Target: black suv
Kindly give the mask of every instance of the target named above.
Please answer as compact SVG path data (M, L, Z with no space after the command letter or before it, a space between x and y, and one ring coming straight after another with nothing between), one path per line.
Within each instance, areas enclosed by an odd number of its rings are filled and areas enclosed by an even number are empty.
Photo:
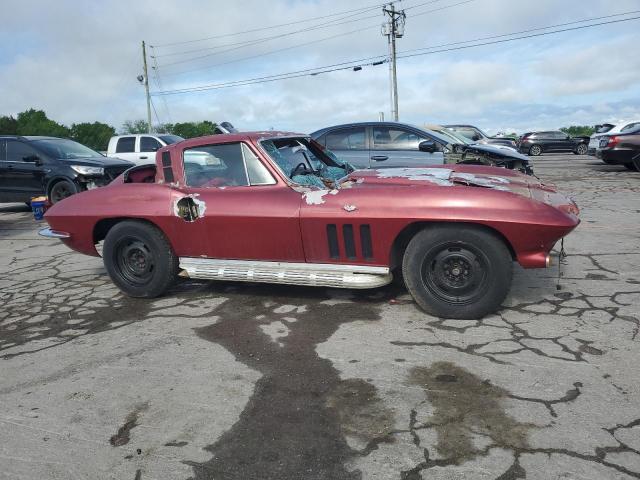
M124 160L105 157L99 153L72 140L52 137L34 136L0 136L0 203L9 202L22 202L29 203L32 197L43 195L48 196L51 202L55 203L75 193L107 184L134 164Z
M561 131L543 131L541 132L532 132L526 133L519 139L518 148L519 152L535 156L548 152L573 152L574 154L583 155L587 154L590 137L572 137Z

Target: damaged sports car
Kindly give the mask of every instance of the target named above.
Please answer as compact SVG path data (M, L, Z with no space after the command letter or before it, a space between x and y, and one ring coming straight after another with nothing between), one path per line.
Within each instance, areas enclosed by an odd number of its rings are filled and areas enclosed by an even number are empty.
M156 165L134 166L105 188L84 192L54 205L45 215L50 227L41 234L60 239L69 247L84 254L97 256L96 244L104 240L102 255L107 272L122 292L135 297L155 297L165 293L178 276L214 280L259 282L341 288L376 288L389 283L398 274L417 303L428 313L441 317L466 319L482 317L497 310L509 291L514 260L525 268L547 268L554 244L574 229L579 222L576 203L534 178L505 168L469 165L445 165L423 168L393 168L358 170L338 160L332 153L305 135L277 132L252 132L200 137L164 147L157 152Z

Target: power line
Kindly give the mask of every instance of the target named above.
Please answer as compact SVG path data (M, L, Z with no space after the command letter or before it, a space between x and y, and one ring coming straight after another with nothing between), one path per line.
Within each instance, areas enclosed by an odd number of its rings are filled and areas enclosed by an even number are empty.
M223 38L261 31L309 22L325 18L340 16L355 12L361 12L376 9L382 6L384 4L378 4L367 7L363 7L335 13L318 16L296 21L263 27L237 32L212 36L189 40L155 45L155 47L165 47L177 45L181 45L200 42L214 39ZM403 0L395 0L399 2Z
M362 28L325 37L311 41L284 47L257 54L217 63L204 67L178 72L166 73L165 76L174 76L197 71L210 69L219 66L240 62L273 54L322 42L364 31L372 28L372 25ZM375 25L375 27L379 27L379 25Z
M372 18L376 17L379 15L365 17L342 22L340 21L350 17L359 15L366 12L358 12L358 13L327 22L286 33L274 35L237 42L229 43L189 50L185 50L157 55L158 58L172 56L180 55L218 49L225 47L233 47L238 46L240 48L292 35L318 29L331 27ZM208 55L202 56L184 60L189 61L208 56ZM217 52L211 55L215 55L236 49L230 49L222 52ZM164 66L173 65L171 64L165 64Z
M374 15L338 23L334 23L347 18L360 15L372 9L368 8L332 21L331 21L291 32L248 40L194 49L160 54L154 54L158 58L186 54L218 49L219 48L237 46L247 46L282 37L294 34L301 33L320 28L325 28L378 17L379 15ZM440 2L445 0L431 0L405 8L407 10L431 4ZM291 24L297 25L301 22L292 22ZM217 37L209 37L212 38L219 38ZM168 63L163 66L168 66ZM217 52L217 54L224 52Z
M334 35L311 41L261 53L249 56L192 69L175 72L165 73L165 76L175 76L210 69L218 66L230 64L261 57L303 46L307 46L316 43L356 33L372 28L379 28L379 24L377 23L365 27L347 32ZM418 16L454 7L476 1L474 0L465 0L460 2L433 9L418 13L413 16ZM163 68L169 66L219 54L225 52L216 52L214 53L167 64L159 65ZM408 8L415 8L438 2L444 0L430 0ZM337 23L330 26L335 26L355 21L351 20L346 22ZM289 33L291 34L296 33L310 31L307 29ZM290 34L282 34L271 38L279 38ZM372 17L366 17L358 20L364 20ZM379 15L373 16L378 17Z
M453 42L437 45L404 51L399 53L406 53L410 52L435 49L436 48L447 47L469 43L506 37L553 28L562 27L575 24L599 20L633 14L640 13L640 10L639 10L603 16L594 17L563 23L529 29L516 32L509 33L476 38L471 40ZM593 27L597 25L589 25Z
M155 66L152 66L153 76L155 82L159 90L164 90L164 87L162 86L162 82L159 71L156 58L153 55L152 58ZM164 107L169 123L173 123L167 101L166 96L162 96L163 103ZM154 51L155 54L155 48L151 47Z
M159 126L161 123L161 122L158 116L157 111L152 99L151 100L151 105L157 121ZM149 133L151 133L150 131Z
M195 92L270 82L292 78L328 73L352 68L357 65L365 66L387 62L378 59L386 58L386 54L371 57L345 62L268 76L193 87L156 92L152 95L166 95ZM640 19L640 16L608 21L528 35L521 34L537 30L555 28L556 26L541 27L492 37L485 37L480 39L463 42L456 42L400 52L397 58L407 58L475 47L549 35L599 26L618 23ZM582 20L556 25L560 26L637 13L638 11L629 12L592 18L588 20ZM516 35L522 35L518 37L460 46L460 44L480 41L490 38L495 38ZM407 55L408 53L434 48L442 49L432 51ZM366 64L362 63L376 59L379 61ZM452 48L441 48L452 46Z
M490 41L471 45L465 45L449 48L437 50L433 50L429 52L417 53L409 55L403 55L411 51L401 52L398 58L407 58L451 51L482 46L509 42L524 39L538 37L553 34L605 25L640 19L640 15L636 17L633 17L586 25L556 30L549 32L543 32L535 34L525 35L507 39ZM517 35L525 32L518 32L510 35ZM438 47L430 47L434 49ZM415 49L418 50L425 50L423 49Z

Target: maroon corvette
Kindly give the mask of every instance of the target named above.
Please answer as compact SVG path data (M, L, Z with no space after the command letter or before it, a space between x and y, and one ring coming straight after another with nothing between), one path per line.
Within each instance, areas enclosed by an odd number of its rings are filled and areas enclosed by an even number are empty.
M409 169L355 170L305 135L276 132L256 132L201 137L164 147L157 152L156 164L134 166L108 186L75 195L54 205L45 216L50 226L40 234L61 239L67 246L81 253L97 256L96 244L103 240L103 262L114 283L126 294L136 297L155 297L166 291L178 275L192 278L350 288L374 288L390 283L393 273L400 274L413 298L427 313L446 318L479 318L497 310L510 289L513 260L528 269L549 266L549 253L556 242L578 226L578 209L574 202L530 176L495 167L456 165Z

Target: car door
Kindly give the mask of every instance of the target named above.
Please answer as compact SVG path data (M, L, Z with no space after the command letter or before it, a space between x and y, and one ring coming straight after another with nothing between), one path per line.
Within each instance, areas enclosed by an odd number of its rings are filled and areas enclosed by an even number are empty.
M115 157L135 162L140 163L139 155L136 151L136 144L137 142L135 134L130 136L123 136L117 139L115 151Z
M135 150L140 153L138 153L138 158L136 159L136 163L144 164L145 163L155 163L155 155L158 149L162 148L163 145L155 137L143 135L139 137L139 147Z
M555 132L556 138L557 138L556 143L556 151L573 151L576 147L577 143L569 135L562 132Z
M185 186L179 193L182 198L176 198L174 204L178 213L175 219L176 235L189 238L189 255L221 259L304 262L299 217L302 195L276 179L256 153L248 144L241 142L200 146L183 150ZM199 218L185 217L180 215L191 215L191 207L196 207Z
M44 159L41 153L26 143L18 140L7 140L6 145L6 154L4 182L3 189L8 192L14 201L24 202L29 201L32 197L44 194L44 187L43 182L45 165L43 165Z
M372 126L372 143L370 151L370 156L372 168L401 167L422 167L426 165L444 164L444 155L442 151L438 151L431 153L423 152L419 150L418 145L425 140L431 140L427 136L406 128L397 126L381 126Z
M345 161L359 169L366 169L371 168L369 156L369 145L366 128L365 126L354 126L335 129L328 132L320 139L320 143L335 154L339 160Z

